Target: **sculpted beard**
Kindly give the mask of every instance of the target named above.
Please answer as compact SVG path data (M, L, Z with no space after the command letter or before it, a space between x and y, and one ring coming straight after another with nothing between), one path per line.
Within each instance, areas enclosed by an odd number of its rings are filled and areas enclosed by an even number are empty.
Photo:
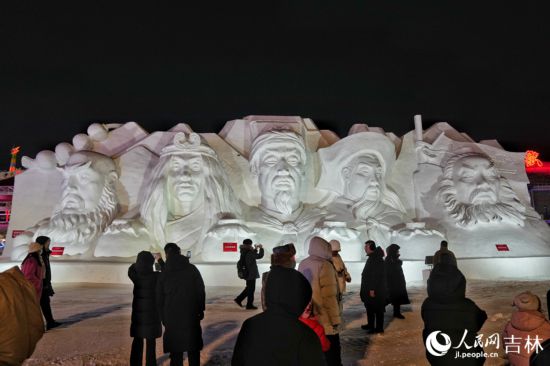
M275 206L282 214L287 215L291 215L293 211L292 204L292 200L294 196L296 188L296 182L292 176L287 176L283 178L279 176L276 176L273 181L272 187L275 192L274 199ZM281 180L279 179L284 179L288 181L289 187L286 189L282 189L277 187L277 180Z
M49 236L54 240L58 240L62 239L63 242L80 243L80 244L89 242L97 238L113 220L118 210L118 203L114 186L105 185L100 200L98 204L93 211L86 213L64 213L61 207L51 218L48 226L45 230L45 234Z
M521 203L507 181L501 179L500 200L495 203L488 203L474 204L459 202L456 196L456 189L451 179L443 179L440 187L438 191L438 197L443 203L449 214L459 225L464 227L473 225L479 222L486 223L508 221L520 226L524 226L525 214L524 216L525 208Z
M352 213L356 219L362 220L366 220L378 205L380 201L380 197L375 200L370 200L364 197L352 205Z

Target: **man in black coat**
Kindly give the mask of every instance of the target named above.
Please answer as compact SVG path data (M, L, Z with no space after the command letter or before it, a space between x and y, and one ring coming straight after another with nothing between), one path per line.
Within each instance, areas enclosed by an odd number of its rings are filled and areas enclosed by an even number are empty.
M133 339L130 357L130 366L142 366L144 338L146 341L146 366L156 365L156 339L162 335L162 328L158 310L156 304L156 286L159 273L153 271L154 257L149 251L143 251L138 254L136 262L129 267L128 275L134 285L133 294L130 335Z
M406 283L402 267L402 261L399 259L400 255L399 251L400 246L396 244L392 244L386 248L387 254L385 261L385 266L389 299L390 302L393 306L393 317L400 319L404 319L404 317L400 311L400 306L404 304L410 304L406 287Z
M170 242L165 248L167 258L164 271L160 273L156 289L157 307L160 313L160 317L165 329L163 340L164 352L170 352L171 365L183 365L183 352L187 352L190 366L200 365L200 351L203 346L202 333L200 322L204 317L205 303L205 287L200 273L196 267L189 263L189 259L181 255L178 246Z
M256 279L260 278L256 260L263 258L264 252L263 246L260 244L253 247L251 239L245 239L240 247L240 254L242 259L244 259L248 273L246 279L246 288L233 300L242 308L242 301L247 297L247 302L246 309L254 310L258 308L253 304L254 300L254 296Z
M51 250L49 250L49 246L51 242L50 238L46 236L40 236L36 238L36 242L41 245L42 245L43 249L41 255L42 260L45 266L45 275L43 281L43 286L40 300L40 304L44 317L46 321L46 329L49 330L53 328L57 327L62 324L54 320L51 308L50 301L50 297L54 295L54 291L51 282L51 273L50 260Z
M385 307L387 303L387 293L386 276L384 262L384 254L382 249L376 246L375 241L369 240L365 244L365 250L368 256L367 260L362 273L361 287L360 292L360 297L365 306L368 320L368 324L362 326L362 329L368 330L368 334L383 333L383 327Z
M301 273L293 269L275 265L271 270L267 280L265 298L266 296L267 310L248 319L243 323L235 346L231 366L273 366L277 365L298 366L321 366L326 364L320 341L314 331L298 319L305 309L311 299L312 291L309 282Z
M457 358L455 354L465 352L476 355L483 353L483 349L479 346L474 347L477 334L487 318L486 312L482 310L472 301L465 297L466 280L458 268L452 263L442 263L435 266L430 275L427 286L428 296L422 305L421 314L424 321L423 339L426 350L426 356L431 365L483 365L485 357L475 357ZM463 339L465 332L467 336Z

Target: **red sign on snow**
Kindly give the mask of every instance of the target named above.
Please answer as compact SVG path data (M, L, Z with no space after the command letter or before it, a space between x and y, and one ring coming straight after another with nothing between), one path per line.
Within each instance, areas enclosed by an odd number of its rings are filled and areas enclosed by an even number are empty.
M507 244L495 244L496 246L497 251L509 251L509 248Z
M64 249L64 247L52 247L51 250L52 251L51 255L54 256L59 256L63 255Z
M12 238L15 238L24 232L24 230L13 230L12 233Z
M223 252L237 252L238 250L238 243L234 242L224 242L223 245Z

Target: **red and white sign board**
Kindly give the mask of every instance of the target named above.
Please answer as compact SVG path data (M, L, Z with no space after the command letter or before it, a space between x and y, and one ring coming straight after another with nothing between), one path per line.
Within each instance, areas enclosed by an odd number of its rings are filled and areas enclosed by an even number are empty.
M224 242L223 245L223 252L237 252L238 250L238 243L234 242Z
M12 233L12 238L15 238L21 234L24 233L25 230L13 230Z
M509 251L509 248L507 244L495 244L496 246L497 251Z
M59 256L63 255L64 249L64 247L52 247L51 250L52 251L51 255L54 256Z

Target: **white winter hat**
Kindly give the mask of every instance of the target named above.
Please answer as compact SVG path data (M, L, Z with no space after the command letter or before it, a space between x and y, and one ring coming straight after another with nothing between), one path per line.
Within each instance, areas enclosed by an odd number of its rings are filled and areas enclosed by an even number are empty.
M332 251L341 251L341 245L339 241L334 239L333 240L329 240L331 241L329 242L331 246Z

